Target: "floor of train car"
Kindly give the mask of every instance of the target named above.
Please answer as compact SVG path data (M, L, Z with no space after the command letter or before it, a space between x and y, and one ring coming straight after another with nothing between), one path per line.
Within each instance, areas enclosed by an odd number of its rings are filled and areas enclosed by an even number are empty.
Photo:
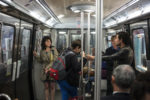
M60 90L58 90L56 91L55 100L61 100L61 94ZM95 100L89 97L86 97L85 100Z

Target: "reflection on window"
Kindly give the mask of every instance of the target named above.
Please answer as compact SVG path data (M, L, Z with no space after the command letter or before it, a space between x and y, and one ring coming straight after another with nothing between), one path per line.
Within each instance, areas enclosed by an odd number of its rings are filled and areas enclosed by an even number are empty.
M67 48L67 44L66 37L63 33L63 35L61 34L59 34L58 39L57 48L59 52L61 52L65 49Z
M6 64L7 65L7 69L6 76L7 76L11 75L12 61L13 46L14 34L14 27L10 26L3 25L2 28L2 32L1 36L2 36L1 42L2 50L2 62Z
M95 48L95 34L91 34L90 42L90 46L91 48Z
M23 29L21 36L22 35L21 39L22 37L21 44L21 62L20 66L21 64L20 73L21 73L25 72L28 68L28 63L29 53L30 39L30 35L31 31L28 29Z
M71 42L78 39L81 40L81 35L72 35L71 39L72 41Z
M43 31L40 30L36 31L36 35L35 46L34 50L37 51L37 54L40 55L41 48L42 36L42 32Z
M137 70L142 71L146 71L147 70L146 65L146 50L145 37L144 30L142 29L136 29L138 30L134 30L133 33L134 48L135 63Z
M24 29L22 35L22 39L21 52L21 57L28 56L29 52L29 48L30 38L30 30Z
M3 63L7 63L7 65L13 64L12 63L12 57L13 43L14 29L15 28L11 26L7 26L3 25L2 30L2 59Z

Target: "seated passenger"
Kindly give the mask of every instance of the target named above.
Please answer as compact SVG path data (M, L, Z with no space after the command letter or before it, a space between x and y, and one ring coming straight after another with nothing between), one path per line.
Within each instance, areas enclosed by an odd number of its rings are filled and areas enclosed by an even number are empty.
M112 78L113 94L114 95L102 97L101 100L131 100L130 95L129 93L130 89L131 86L134 81L135 77L135 73L131 66L127 65L120 65L116 67L113 71Z
M89 77L87 72L86 76L86 80L88 80L88 81L85 87L85 95L86 97L90 97L93 95L91 95L93 91L91 91L92 89L92 82L94 82L94 76L95 64L95 60L92 60L90 63L90 69L91 67L89 74L90 74ZM92 48L92 55L95 56L95 48ZM92 76L92 74L93 74L93 75Z
M132 89L131 87L131 92L132 100L150 100L150 71L148 71L144 73L140 73L137 77L134 83L133 84Z

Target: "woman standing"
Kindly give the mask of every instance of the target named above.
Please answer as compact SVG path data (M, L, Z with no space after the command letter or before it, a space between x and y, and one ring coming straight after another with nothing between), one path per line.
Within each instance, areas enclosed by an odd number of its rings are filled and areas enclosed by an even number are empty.
M53 47L52 46L52 41L50 37L48 36L44 36L46 37L43 37L41 45L42 49L40 52L40 56L39 57L35 51L33 53L35 57L42 65L41 75L41 79L44 83L45 89L45 96L46 100L49 100L49 93L50 95L50 100L54 100L55 92L55 80L48 75L47 73L49 69L52 65L54 61L55 61L58 56L58 54L57 50Z

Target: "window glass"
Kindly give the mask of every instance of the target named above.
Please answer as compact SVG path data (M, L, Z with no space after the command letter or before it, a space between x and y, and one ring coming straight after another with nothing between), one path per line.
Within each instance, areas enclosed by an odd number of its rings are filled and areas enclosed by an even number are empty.
M63 52L61 51L67 48L67 42L65 34L59 34L58 37L57 48L59 52Z
M146 65L146 47L145 38L144 29L135 29L137 30L133 30L133 35L134 49L134 53L135 61L136 69L140 71L146 71L147 70Z
M71 42L78 39L81 40L81 35L76 35L72 34L71 37L72 35L71 39L72 41Z
M29 54L29 50L30 36L30 30L26 29L24 29L22 35L22 39L21 52L21 57L28 56Z
M21 44L21 66L22 66L20 70L21 73L27 70L28 69L28 65L29 53L30 42L30 38L31 30L27 29L23 29L21 36L22 35L21 39L22 37Z
M6 64L7 66L7 75L10 75L11 74L12 60L13 45L14 35L14 27L5 25L3 25L2 28L2 33L1 31L2 35L1 33L2 40L1 38L2 53L2 62Z
M95 39L96 41L95 36L97 34L91 34L90 41L90 46L91 48L95 48Z
M2 28L2 49L3 55L2 53L3 58L2 58L4 63L7 63L7 60L12 59L12 55L13 45L13 41L14 31L14 27L10 26L5 26L5 24Z

